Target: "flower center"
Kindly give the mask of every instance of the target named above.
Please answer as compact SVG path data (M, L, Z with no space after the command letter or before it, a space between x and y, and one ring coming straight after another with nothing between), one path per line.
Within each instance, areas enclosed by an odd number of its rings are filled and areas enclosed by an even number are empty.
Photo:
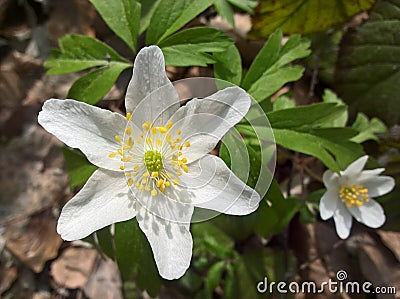
M363 203L367 202L369 201L368 196L368 189L366 188L362 185L353 185L349 186L345 184L340 187L339 192L339 196L342 201L343 202L349 207L357 206L359 207L363 205Z
M108 158L118 158L122 163L119 169L124 170L128 186L137 188L138 191L149 191L153 197L162 192L168 187L179 184L179 177L183 172L187 173L189 169L186 158L184 156L184 148L190 148L190 142L181 140L181 130L174 127L172 122L168 122L165 126L155 126L149 121L142 123L142 129L138 132L134 131L133 127L130 123L132 115L128 112L126 116L128 123L122 138L118 135L114 136L116 141L120 146L117 152L108 153Z
M147 169L150 173L152 172L156 172L162 169L163 168L162 157L161 153L157 151L152 150L148 150L150 151L145 152L144 158L144 162Z

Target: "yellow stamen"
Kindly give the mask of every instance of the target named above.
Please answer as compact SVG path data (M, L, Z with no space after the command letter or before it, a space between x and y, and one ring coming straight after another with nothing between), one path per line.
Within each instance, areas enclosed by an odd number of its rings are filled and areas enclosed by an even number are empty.
M133 131L132 127L128 127L125 129L125 133L128 135L131 135Z
M156 191L158 190L153 189L151 192L152 197L153 196L156 196L158 192Z
M120 170L124 170L126 168L122 165L118 168L120 168Z
M127 185L130 186L132 186L134 184L134 180L131 178L130 177L127 181Z
M181 166L185 173L188 173L188 166L184 164Z
M121 143L121 139L119 135L117 135L116 134L115 139L117 142L118 143L120 144Z
M352 207L356 206L360 207L364 203L369 201L368 194L368 189L364 187L364 186L360 184L361 185L354 185L350 186L346 185L342 185L340 189L339 190L339 196L343 203L344 202L348 207Z
M168 128L166 129L170 129L173 125L173 123L172 122L168 122L166 127Z
M179 128L177 131L176 129L176 134L179 135L181 134L181 130Z
M131 120L132 116L132 115L129 111L126 115L126 118L129 122Z
M150 129L151 125L152 124L148 121L149 122L146 122L142 124L142 128L146 131L148 131Z
M187 141L183 144L187 147L190 147L190 143L191 142Z
M109 158L113 158L116 157L116 153L112 153L108 155Z
M162 126L160 127L158 127L159 132L162 133L162 134L167 132L167 128L166 128Z

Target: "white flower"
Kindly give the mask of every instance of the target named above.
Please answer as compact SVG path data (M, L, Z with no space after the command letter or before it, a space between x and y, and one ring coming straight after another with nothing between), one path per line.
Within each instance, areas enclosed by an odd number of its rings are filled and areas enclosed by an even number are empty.
M382 168L371 170L363 170L364 166L368 159L368 156L363 156L348 166L346 170L340 172L340 175L329 170L325 171L323 178L323 182L327 189L326 193L322 197L320 203L320 213L323 221L333 217L335 224L337 233L341 239L345 239L349 236L353 217L358 221L369 227L374 228L380 227L385 221L385 215L382 207L373 198L383 195L391 191L395 184L394 179L388 176L379 176L385 170Z
M52 99L46 101L38 118L40 124L68 146L80 149L87 157L90 162L99 167L80 191L63 208L58 222L57 231L64 240L75 240L83 238L95 231L116 222L124 221L136 217L140 227L147 237L150 244L161 276L167 279L180 278L189 266L192 253L192 237L190 233L190 223L194 206L234 215L246 215L256 210L261 197L233 174L219 157L208 154L228 130L244 117L250 106L250 96L238 87L225 88L204 99L193 99L181 108L178 94L166 76L164 60L161 50L154 45L141 50L136 57L132 79L128 87L125 103L127 117L77 101Z

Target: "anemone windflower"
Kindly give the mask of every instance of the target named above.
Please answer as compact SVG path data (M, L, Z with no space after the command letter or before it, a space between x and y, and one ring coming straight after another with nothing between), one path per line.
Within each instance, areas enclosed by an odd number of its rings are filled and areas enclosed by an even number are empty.
M345 239L349 236L353 217L358 221L369 227L374 228L382 226L386 219L383 208L373 199L391 191L395 184L394 179L388 176L383 176L379 175L384 171L384 167L372 170L363 170L364 166L368 159L368 156L363 156L352 163L343 171L338 174L328 170L323 174L323 181L327 191L322 197L320 203L320 213L323 221L333 217L337 233L340 238Z
M157 46L151 46L141 50L135 59L133 75L128 87L125 102L126 116L73 100L50 99L45 102L38 118L39 122L45 129L67 145L83 152L91 163L99 167L83 187L63 208L56 229L64 240L77 240L113 223L136 218L151 246L160 275L168 280L181 277L189 267L193 244L190 229L190 222L195 206L233 215L246 215L256 210L261 197L233 174L220 158L209 154L226 132L244 117L250 106L251 101L249 95L239 87L229 87L218 91L207 98L190 100L185 106L180 107L179 96L166 75L163 54Z

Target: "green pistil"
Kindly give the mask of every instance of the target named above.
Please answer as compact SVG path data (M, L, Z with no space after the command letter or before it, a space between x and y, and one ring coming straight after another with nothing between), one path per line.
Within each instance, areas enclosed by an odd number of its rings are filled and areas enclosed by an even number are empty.
M150 173L153 172L157 172L163 168L162 160L162 156L160 152L151 150L150 150L146 152L144 156L144 162L147 169Z

